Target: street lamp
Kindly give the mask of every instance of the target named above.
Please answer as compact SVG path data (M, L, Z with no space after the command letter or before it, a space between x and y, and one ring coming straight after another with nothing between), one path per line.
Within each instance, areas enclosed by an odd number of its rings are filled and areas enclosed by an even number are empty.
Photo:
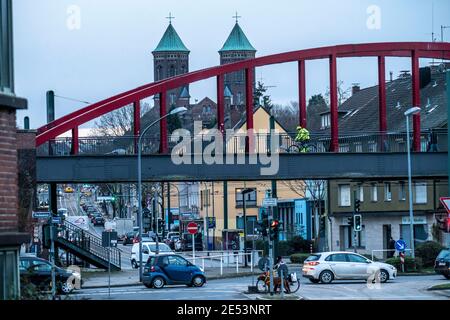
M149 125L140 133L138 143L138 197L139 215L138 219L139 223L139 278L142 282L143 269L142 258L142 240L143 226L142 215L143 217L142 210L142 185L141 170L142 172L141 163L141 157L142 153L141 148L142 139L146 132L153 126L163 119L171 115L180 114L187 112L187 108L183 107L179 107L174 109L167 114L153 122Z
M246 267L248 266L247 261L247 255L246 257L247 249L247 242L246 240L247 236L247 232L246 213L246 203L245 198L246 194L256 191L254 189L248 188L244 188L246 189L241 189L239 190L242 195L243 199L243 209L244 229L244 266Z
M406 120L406 126L407 146L407 150L408 172L408 182L409 202L409 206L410 228L410 235L412 258L415 258L414 232L413 208L412 192L411 163L410 139L409 134L409 117L419 113L421 109L418 107L413 107L409 109L404 113Z

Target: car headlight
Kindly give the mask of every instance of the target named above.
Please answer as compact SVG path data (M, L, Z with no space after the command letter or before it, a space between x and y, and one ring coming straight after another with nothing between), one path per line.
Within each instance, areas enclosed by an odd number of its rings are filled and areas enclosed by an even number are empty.
M201 267L199 267L200 271L203 272L204 272L204 269Z

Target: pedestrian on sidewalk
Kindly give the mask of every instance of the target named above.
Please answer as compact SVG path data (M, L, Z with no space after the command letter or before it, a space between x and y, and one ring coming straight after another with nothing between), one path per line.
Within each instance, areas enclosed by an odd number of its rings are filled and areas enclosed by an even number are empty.
M392 258L394 256L395 250L395 244L396 242L392 237L391 235L388 245L388 249L391 251L388 251L388 255L387 253L388 258Z

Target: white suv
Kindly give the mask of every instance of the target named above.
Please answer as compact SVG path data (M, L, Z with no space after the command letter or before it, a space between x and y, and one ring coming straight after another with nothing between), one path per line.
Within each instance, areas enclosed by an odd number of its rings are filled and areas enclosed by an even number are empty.
M312 254L304 261L303 268L303 277L307 278L314 283L330 283L334 280L356 280L361 279L378 281L383 283L390 279L395 279L397 272L395 267L386 263L374 262L358 254L349 252L325 252Z

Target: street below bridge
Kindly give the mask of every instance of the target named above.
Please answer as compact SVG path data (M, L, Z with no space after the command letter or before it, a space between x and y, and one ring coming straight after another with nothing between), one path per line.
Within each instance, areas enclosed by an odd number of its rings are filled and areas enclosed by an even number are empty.
M295 295L307 300L450 300L450 291L427 291L430 286L449 282L440 275L429 275L427 276L401 276L376 288L370 289L365 281L336 281L331 284L313 284L302 277L300 290ZM210 280L202 288L191 288L184 286L167 286L162 289L149 289L143 286L128 286L111 288L110 299L119 300L252 300L266 295L256 294L246 294L247 287L252 284L252 277L242 277L225 279ZM108 288L79 289L69 297L75 300L108 300Z

